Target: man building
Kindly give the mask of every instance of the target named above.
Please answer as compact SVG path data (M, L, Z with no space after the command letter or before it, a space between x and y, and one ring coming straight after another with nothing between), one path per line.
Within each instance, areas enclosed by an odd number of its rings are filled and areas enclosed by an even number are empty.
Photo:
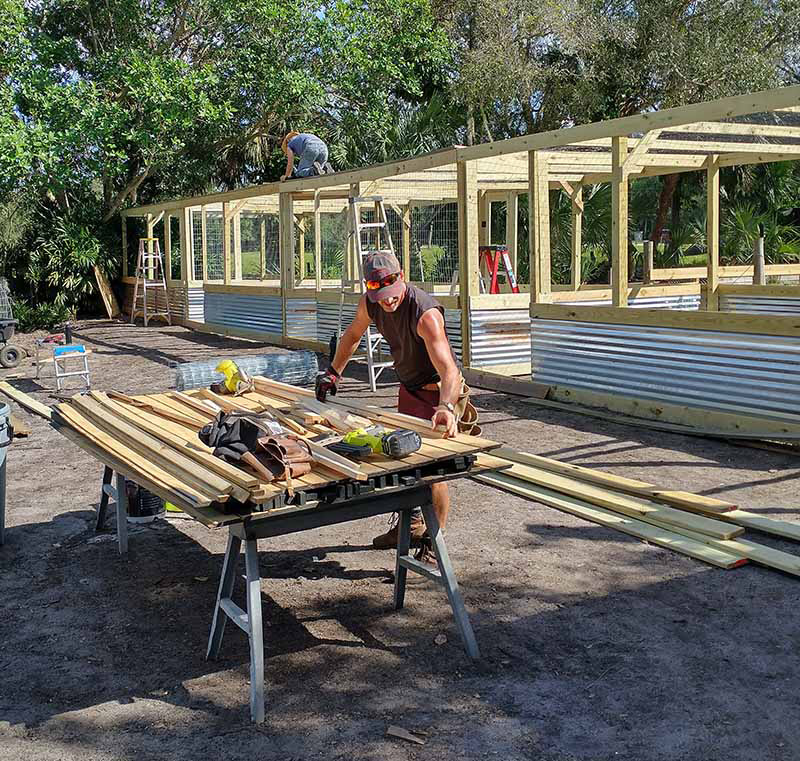
M463 380L445 331L444 309L430 294L405 281L400 263L393 254L375 252L368 255L364 261L365 294L359 302L354 320L340 338L335 356L329 368L317 376L316 393L319 401L325 401L327 393L336 394L336 386L368 326L372 323L388 343L400 383L398 402L399 412L430 421L432 426L444 428L447 437L453 437L458 431L457 405L462 408L466 398L462 393ZM447 483L432 484L432 503L440 525L444 529L451 506ZM421 514L416 514L412 519L412 543L422 546L421 559L430 562L430 546L424 541L425 527ZM373 540L374 548L385 549L396 547L398 529L396 525Z
M312 133L299 133L291 130L284 138L281 144L281 149L287 157L287 163L285 172L281 177L281 181L298 178L327 174L332 174L334 170L328 160L328 147L322 139ZM295 168L295 157L298 157L298 164Z

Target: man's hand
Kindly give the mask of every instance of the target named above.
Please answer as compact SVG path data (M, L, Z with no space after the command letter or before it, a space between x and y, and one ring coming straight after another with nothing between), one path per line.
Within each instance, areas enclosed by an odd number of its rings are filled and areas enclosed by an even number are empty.
M457 421L455 416L450 410L445 407L438 407L431 420L434 431L438 426L443 426L445 430L445 438L449 438L454 437L457 433Z
M287 175L283 174L280 178L280 181L285 181L287 179Z
M328 369L319 373L316 378L315 383L315 394L318 401L325 403L328 392L335 396L337 392L337 383L341 376L330 366Z

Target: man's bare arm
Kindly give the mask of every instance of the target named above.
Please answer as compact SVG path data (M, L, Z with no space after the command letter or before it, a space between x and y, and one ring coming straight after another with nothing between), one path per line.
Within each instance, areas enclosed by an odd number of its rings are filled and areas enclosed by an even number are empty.
M439 309L432 308L426 311L419 320L416 333L424 340L431 361L438 373L441 381L440 398L440 403L445 404L449 403L455 405L459 397L461 375L455 362L448 338L446 334L444 320ZM457 432L455 416L445 409L438 410L432 421L434 427L441 424L445 425L449 436L453 436Z
M371 321L366 308L366 296L362 296L359 302L354 319L339 339L335 356L331 364L334 370L338 375L342 375Z

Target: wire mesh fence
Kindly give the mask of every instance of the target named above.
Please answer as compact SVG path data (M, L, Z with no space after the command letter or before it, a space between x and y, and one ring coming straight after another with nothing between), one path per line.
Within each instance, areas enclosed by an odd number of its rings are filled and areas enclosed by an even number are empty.
M170 251L170 272L169 274L172 279L180 279L181 275L181 264L182 256L180 230L180 221L178 217L172 216L167 216L168 222L170 226L170 240L171 244Z
M454 272L458 272L458 208L456 202L412 206L411 215L410 246L410 280L428 283L447 284L451 283Z

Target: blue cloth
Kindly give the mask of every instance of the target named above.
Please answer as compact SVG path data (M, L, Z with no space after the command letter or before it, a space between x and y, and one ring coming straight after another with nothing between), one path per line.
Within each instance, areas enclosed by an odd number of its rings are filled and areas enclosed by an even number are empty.
M288 146L299 160L294 171L294 177L304 177L316 175L314 162L318 162L323 167L328 160L328 149L325 143L315 135L307 133L301 133L290 140Z

